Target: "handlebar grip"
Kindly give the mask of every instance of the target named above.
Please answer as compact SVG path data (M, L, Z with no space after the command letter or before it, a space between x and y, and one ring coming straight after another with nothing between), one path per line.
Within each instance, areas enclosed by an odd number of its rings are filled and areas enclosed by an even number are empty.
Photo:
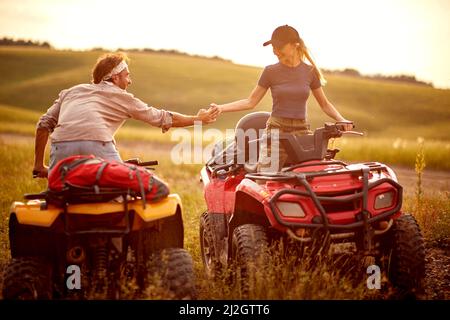
M153 166L158 165L158 161L157 160L153 161L141 162L139 158L132 158L124 161L124 163L131 164L139 166Z
M344 125L352 124L350 125L352 125L352 129L354 129L356 127L352 121L350 122L343 121L339 121L335 123L336 126L339 130L344 131Z
M142 162L138 163L139 166L153 166L158 165L158 161L156 160L152 161Z
M140 159L138 158L130 158L132 159L128 159L123 162L125 163L137 165L139 165L140 161Z
M364 133L360 132L352 131L344 131L343 134L351 134L360 136L364 136Z

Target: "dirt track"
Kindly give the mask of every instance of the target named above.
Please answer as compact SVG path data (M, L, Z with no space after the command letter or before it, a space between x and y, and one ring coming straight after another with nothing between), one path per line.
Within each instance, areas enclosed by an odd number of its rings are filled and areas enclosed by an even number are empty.
M441 192L450 191L450 171L433 170L425 168L422 180L422 186L425 192ZM405 188L405 192L409 193L414 191L416 187L417 179L417 175L414 169L407 168L395 166L391 166L397 175L400 184Z

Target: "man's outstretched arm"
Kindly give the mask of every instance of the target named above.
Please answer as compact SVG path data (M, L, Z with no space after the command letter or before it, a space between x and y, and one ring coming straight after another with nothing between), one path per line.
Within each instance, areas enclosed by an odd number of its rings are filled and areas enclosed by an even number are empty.
M198 121L204 124L208 124L214 122L219 114L220 110L216 107L212 107L207 110L203 109L200 109L196 116L191 116L174 112L171 112L172 116L172 127L181 127L190 126L194 125L194 122Z

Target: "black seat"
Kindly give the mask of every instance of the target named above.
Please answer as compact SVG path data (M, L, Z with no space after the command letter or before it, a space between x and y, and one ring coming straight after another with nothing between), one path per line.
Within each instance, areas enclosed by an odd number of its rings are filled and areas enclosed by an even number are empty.
M235 134L236 152L238 158L237 161L243 164L246 171L251 173L256 172L259 154L261 139L264 133L270 114L269 112L253 112L240 119L236 126Z
M314 134L310 134L299 136L288 133L281 133L279 138L281 143L288 154L288 159L286 160L285 167L307 161L316 160L323 160L327 154L327 150L329 137L326 128L319 128L314 131Z

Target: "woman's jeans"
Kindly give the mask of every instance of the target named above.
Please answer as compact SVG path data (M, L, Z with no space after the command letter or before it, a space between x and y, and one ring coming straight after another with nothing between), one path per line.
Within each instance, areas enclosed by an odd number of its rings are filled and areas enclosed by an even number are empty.
M79 155L94 155L98 157L102 158L106 160L111 160L122 161L113 141L108 142L85 140L77 140L79 141L74 141L56 142L51 144L49 170L51 170L56 164L59 161L70 156Z
M313 133L309 130L310 126L304 119L294 119L270 116L267 123L265 134L272 139L263 138L260 147L260 154L259 152L257 171L260 172L279 172L283 167L288 158L288 154L278 139L279 135L273 136L272 134L272 130L278 130L278 133L289 133L300 136Z

